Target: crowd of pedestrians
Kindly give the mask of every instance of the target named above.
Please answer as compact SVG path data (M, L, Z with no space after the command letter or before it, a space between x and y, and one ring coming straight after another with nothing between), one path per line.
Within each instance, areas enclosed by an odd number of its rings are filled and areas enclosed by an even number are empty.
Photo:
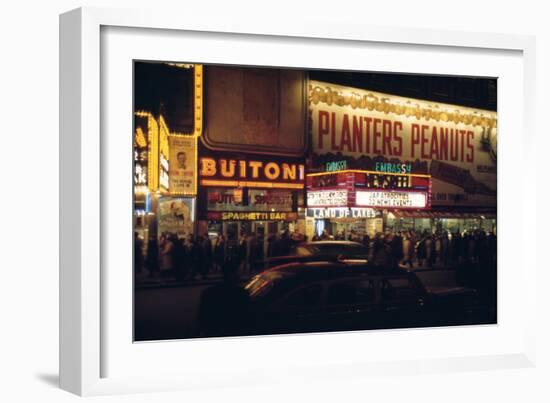
M291 232L287 230L277 234L272 234L264 242L264 238L255 233L243 231L235 242L227 242L223 234L219 234L211 239L208 235L179 237L175 234L163 233L157 241L156 237L150 237L146 246L136 232L135 239L135 265L136 273L146 273L150 278L170 277L180 281L206 279L213 274L222 274L229 261L236 268L241 278L248 278L263 269L265 258L289 255L291 251L297 243L307 241L307 237L298 231ZM395 231L389 230L371 237L367 234L360 234L353 230L347 235L347 240L359 242L364 245L370 262L375 266L388 267L429 267L436 266L453 267L496 266L497 239L495 233L476 230L451 233L445 230L430 231L426 230L421 232L413 230ZM343 232L332 236L325 230L319 235L313 236L312 241L345 239Z
M206 279L209 273L218 271L223 263L219 259L219 249L224 249L224 241L223 236L219 237L214 246L207 235L201 236L195 239L191 234L181 238L171 233L162 233L158 240L155 236L150 237L143 254L143 242L136 232L134 244L134 262L136 274L146 272L150 278L171 277L181 281L185 280Z
M306 241L306 236L297 230L292 232L285 230L277 234L273 234L269 235L264 246L264 238L257 234L244 231L240 235L237 248L237 259L239 262L239 266L242 277L251 277L253 274L262 270L264 266L264 259L270 257L285 256L289 255L291 251L297 243Z
M477 229L451 232L444 230L437 230L433 232L428 230L420 231L411 230L397 231L387 231L371 237L367 234L362 235L354 231L349 232L347 240L359 242L364 245L370 263L377 267L391 270L399 267L410 268L446 268L455 270L457 284L473 287L490 300L496 301L497 251L497 237L495 233ZM344 240L343 232L332 236L325 230L321 235L314 237L313 240Z
M492 232L487 232L479 229L452 233L445 230L438 230L434 232L428 230L420 231L411 230L397 231L389 230L383 233L377 233L373 238L366 234L362 235L353 230L347 235L347 240L361 242L367 250L369 258L374 264L391 266L399 264L411 267L454 266L467 263L474 263L489 264L496 261L496 248L497 242L496 235ZM346 240L343 232L338 232L332 236L325 229L321 234L313 236L312 241L331 240Z
M218 273L222 275L228 263L237 268L241 277L247 278L263 269L264 258L268 257L288 255L296 243L302 242L306 239L304 235L297 231L291 233L287 230L277 234L273 234L268 237L264 246L264 238L255 233L242 231L237 241L228 242L223 234L211 237L206 234L195 238L190 234L185 237L179 237L175 234L169 233L162 233L158 240L155 236L150 237L145 248L143 240L135 232L134 249L134 258L136 274L145 274L152 278L169 277L181 281L205 279L210 275Z

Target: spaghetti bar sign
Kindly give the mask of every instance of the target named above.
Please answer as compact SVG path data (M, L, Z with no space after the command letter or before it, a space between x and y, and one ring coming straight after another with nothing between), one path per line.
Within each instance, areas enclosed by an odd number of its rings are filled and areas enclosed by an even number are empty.
M427 207L427 194L422 192L387 191L356 191L356 203L358 206L377 207L400 208L423 208Z

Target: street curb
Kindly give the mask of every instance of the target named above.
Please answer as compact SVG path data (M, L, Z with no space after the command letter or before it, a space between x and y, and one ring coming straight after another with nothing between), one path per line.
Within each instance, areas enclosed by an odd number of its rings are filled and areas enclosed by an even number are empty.
M171 281L163 283L149 284L135 284L135 290L148 289L171 288L180 287L188 287L197 286L212 285L221 283L224 280L220 279L205 280L189 281L181 282Z

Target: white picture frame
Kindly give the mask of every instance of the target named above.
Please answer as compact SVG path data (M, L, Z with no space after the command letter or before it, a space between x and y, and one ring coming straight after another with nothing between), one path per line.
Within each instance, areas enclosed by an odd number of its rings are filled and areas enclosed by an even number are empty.
M305 48L313 46L353 49L370 46L373 53L389 49L421 55L425 52L447 52L452 59L460 52L473 53L473 57L510 57L512 68L503 75L505 83L499 89L499 274L514 262L506 229L513 228L520 233L519 251L527 249L527 226L522 218L533 212L520 195L516 205L510 205L511 191L501 179L504 171L509 181L516 177L524 190L529 189L534 198L536 176L524 177L514 172L513 164L528 163L534 154L535 42L533 36L381 27L350 24L326 24L306 17L283 25L264 21L208 18L204 15L182 20L177 14L158 10L116 10L97 8L80 8L60 16L60 384L63 389L81 395L144 392L232 385L242 386L268 382L291 382L298 374L302 380L331 380L326 371L338 372L337 377L436 372L529 367L535 365L536 270L534 245L521 263L521 306L513 309L508 302L509 276L499 276L499 309L514 311L514 319L523 313L522 321L505 320L499 315L499 324L491 327L403 331L385 331L220 339L201 341L164 342L133 345L124 330L118 330L117 323L124 327L130 319L118 315L127 310L132 290L118 290L126 276L114 277L105 271L110 259L124 259L125 254L113 250L105 240L104 227L129 224L109 212L110 222L106 224L105 215L116 195L117 181L125 172L107 180L106 166L112 167L111 139L101 135L111 130L102 96L120 81L105 81L106 56L116 57L110 52L141 31L146 48L148 35L155 34L158 47L156 57L170 59L170 45L181 39L178 35L192 34L191 43L203 35L213 46L223 40L248 41L248 46L275 47L290 43ZM398 343L406 337L436 344L439 338L462 338L472 343L497 337L504 341L488 351L483 343L471 349L422 350L415 354L398 351L387 355L356 356L340 359L336 354L316 355L321 341L323 346L352 345L365 341L381 343L377 349L381 355L392 342ZM195 50L191 61L269 65L273 59L266 53L252 51L248 56L235 45L234 52L241 57L231 61L226 54L211 55ZM114 98L108 98L114 115L131 107L131 92L126 81ZM165 370L149 376L132 371L121 363L151 362L157 355ZM254 353L268 348L273 354L272 360L263 364L253 359L237 361L244 342ZM445 73L444 61L432 63L431 71L417 59L403 69L408 72ZM199 365L197 356L205 348L218 352ZM120 291L125 304L120 310L112 298L113 289ZM177 354L176 349L190 358L186 362L168 360L166 355ZM511 101L501 99L503 87L520 97ZM278 361L276 355L284 348L290 348L294 354ZM119 57L146 58L149 54L144 51ZM183 376L191 363L196 363L194 376ZM517 155L509 157L512 142L519 144ZM515 139L506 136L512 128L523 135ZM279 55L281 66L289 66L288 55ZM337 69L342 62L337 60L328 65ZM455 67L466 73L472 66ZM230 366L222 364L220 357L232 362ZM342 349L343 358L351 352ZM385 69L378 60L376 68ZM513 218L523 224L514 226ZM505 113L514 110L514 117ZM128 46L129 54L136 49ZM114 36L107 41L105 34Z

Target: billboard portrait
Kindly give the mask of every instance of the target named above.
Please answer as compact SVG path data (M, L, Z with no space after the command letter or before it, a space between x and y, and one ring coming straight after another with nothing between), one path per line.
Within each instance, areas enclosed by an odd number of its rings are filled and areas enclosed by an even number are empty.
M170 194L177 195L187 195L192 196L196 195L196 155L197 139L192 136L169 136L170 154Z

